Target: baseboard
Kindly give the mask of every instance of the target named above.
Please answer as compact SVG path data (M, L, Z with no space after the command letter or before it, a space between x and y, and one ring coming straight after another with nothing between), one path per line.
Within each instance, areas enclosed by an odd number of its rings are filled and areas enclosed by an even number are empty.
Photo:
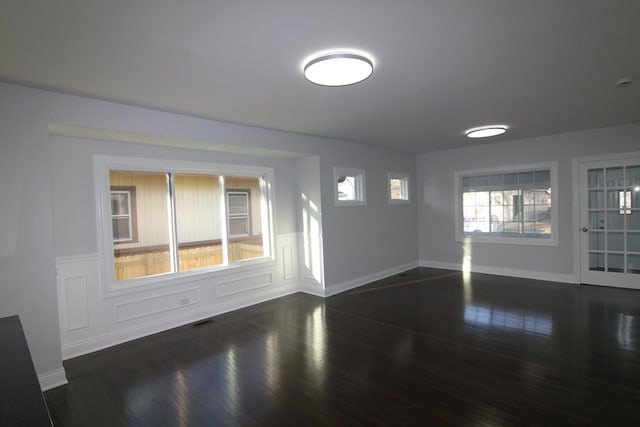
M40 385L42 391L46 391L68 383L65 372L64 368L59 368L59 369L42 374L38 375L38 378Z
M353 289L391 276L419 266L417 261L388 269L355 279L336 284L328 287L324 289L324 296L328 297Z
M178 316L147 323L134 327L96 336L86 340L70 343L62 346L62 359L65 360L93 352L116 345L181 326L260 303L299 292L298 286L286 286L267 293L263 293L252 298L242 299L221 303L201 309L188 312Z
M316 282L311 280L305 281L304 279L300 279L298 283L298 288L299 292L321 297L325 297L325 291L320 284Z
M542 280L546 281L575 284L579 283L579 277L573 274L562 274L512 269L493 267L471 265L471 272L521 278ZM420 260L420 266L425 267L461 271L463 266L459 263L451 263L436 261Z

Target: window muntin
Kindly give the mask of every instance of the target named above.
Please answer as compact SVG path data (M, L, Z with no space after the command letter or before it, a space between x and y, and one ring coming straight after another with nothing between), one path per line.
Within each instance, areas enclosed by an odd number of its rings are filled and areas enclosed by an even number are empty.
M555 184L555 165L551 164L523 166L522 169L470 171L456 172L456 179L459 201L458 217L459 239L469 236L478 241L484 241L534 244L536 240L542 244L556 244L557 240L554 224L557 222L556 205L557 196L554 192Z
M409 174L389 173L388 176L388 186L389 202L392 204L409 203Z
M335 198L335 206L343 206L366 205L365 170L342 168L335 167L334 172Z
M102 217L109 220L101 224L101 244L106 277L107 292L124 291L127 287L164 282L192 270L209 271L213 268L231 267L238 261L245 262L271 256L272 227L270 194L272 190L273 171L266 168L207 164L192 162L168 162L161 160L142 160L96 155L96 188L99 195ZM114 196L111 204L111 189L125 185L136 188L139 220L139 242L113 242L113 213L120 215L133 211L126 204L126 196ZM228 235L227 210L225 185L232 190L239 186L254 195L249 208L249 236L231 239ZM170 167L179 170L171 172Z

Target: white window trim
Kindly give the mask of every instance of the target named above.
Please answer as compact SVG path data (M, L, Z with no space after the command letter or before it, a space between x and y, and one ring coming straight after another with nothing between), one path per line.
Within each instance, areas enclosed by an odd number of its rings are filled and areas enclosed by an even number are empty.
M334 178L333 180L335 207L344 206L363 206L367 204L366 199L366 174L365 170L361 169L334 167ZM356 200L339 200L337 181L340 176L354 176L356 179Z
M276 264L274 214L274 196L273 192L274 172L272 168L237 165L144 158L133 158L116 156L94 155L94 190L96 207L98 252L100 259L102 283L100 287L101 297L106 298L168 286L173 286L197 280L220 276L232 270L257 268ZM247 176L260 177L260 187L264 256L260 258L239 261L228 265L226 249L224 255L226 265L208 268L169 273L121 281L114 281L113 252L113 245L111 223L111 210L109 170L170 173L185 173L208 174L222 176ZM227 221L222 221L223 240L227 240ZM222 205L226 205L222 194ZM223 219L226 215L226 207L222 206L225 211Z
M408 173L404 173L388 172L387 177L387 184L388 196L389 204L411 204L410 195L410 176ZM391 199L391 192L390 181L393 179L398 179L404 181L403 192L403 199Z
M557 175L557 162L547 162L543 163L516 165L512 166L480 169L456 171L454 173L454 194L455 204L454 208L455 220L455 238L457 242L464 242L468 240L472 243L490 243L537 246L558 246L559 238L559 232L558 228L559 218L559 205L558 207L559 193ZM524 172L537 169L550 169L550 182L552 190L551 197L551 238L491 236L465 236L463 231L462 210L462 181L463 177L487 174Z

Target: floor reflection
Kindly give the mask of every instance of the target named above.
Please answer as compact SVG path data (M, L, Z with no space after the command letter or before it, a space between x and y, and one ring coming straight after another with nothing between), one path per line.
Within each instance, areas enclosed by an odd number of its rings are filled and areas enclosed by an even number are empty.
M238 378L238 367L236 351L236 347L232 344L227 351L227 365L226 369L227 379L226 383L227 385L227 398L229 409L233 415L237 415L238 413L240 401L239 394L240 390Z
M617 320L617 328L616 335L618 344L620 349L630 351L635 349L633 340L633 336L635 328L634 325L636 321L636 317L622 313L618 313Z
M516 330L549 336L553 334L553 324L551 315L532 313L522 313L495 308L476 305L468 305L465 307L464 318L465 323L470 324L509 330Z
M307 316L306 323L307 363L307 369L309 373L314 379L314 384L322 391L326 377L326 369L325 365L326 361L327 341L326 329L325 306L319 305Z

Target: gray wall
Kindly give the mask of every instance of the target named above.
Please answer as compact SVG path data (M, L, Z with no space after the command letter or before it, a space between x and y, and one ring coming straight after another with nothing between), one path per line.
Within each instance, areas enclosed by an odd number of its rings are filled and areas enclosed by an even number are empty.
M51 149L47 127L51 122L225 144L238 146L300 152L319 156L325 257L326 287L416 261L417 248L415 203L409 206L389 206L386 202L386 170L415 174L415 159L413 155L346 142L219 122L0 83L0 316L19 314L22 318L37 372L43 374L61 369L60 335L56 299L55 256L64 255L73 256L78 251L94 251L95 231L87 220L78 224L78 236L58 246L59 254L54 253L53 215L50 153L58 165L67 161L58 157L61 153ZM367 170L367 207L333 208L333 166L363 168ZM291 183L283 183L276 175L276 184L290 185L290 190L279 192L277 204L295 206L296 191ZM182 158L197 158L199 154L177 148L155 151L167 156L175 154ZM278 219L278 232L298 231L295 218ZM89 171L87 164L73 164L85 177ZM91 148L80 148L79 157L86 156ZM83 205L77 207L89 215L90 208ZM132 152L149 150L131 147ZM85 197L88 189L81 185ZM57 223L56 229L67 226ZM69 176L59 179L73 179Z
M463 253L462 243L455 240L454 196L454 170L491 168L554 161L558 163L559 229L559 247L544 247L480 243L474 243L472 247L472 266L500 270L516 270L526 272L539 272L560 277L579 274L574 267L574 258L578 249L574 247L577 226L574 222L573 204L577 196L577 188L574 188L572 159L612 153L636 151L640 149L640 124L626 126L612 127L580 132L575 132L494 144L475 144L465 148L421 154L417 156L419 195L419 259L425 264L441 263L461 265Z
M264 166L274 168L275 182L275 234L296 233L296 204L292 196L295 186L295 159L291 158L260 157L229 153L152 146L56 136L50 136L51 163L55 252L55 257L68 256L97 252L95 198L94 189L93 154L215 163Z

